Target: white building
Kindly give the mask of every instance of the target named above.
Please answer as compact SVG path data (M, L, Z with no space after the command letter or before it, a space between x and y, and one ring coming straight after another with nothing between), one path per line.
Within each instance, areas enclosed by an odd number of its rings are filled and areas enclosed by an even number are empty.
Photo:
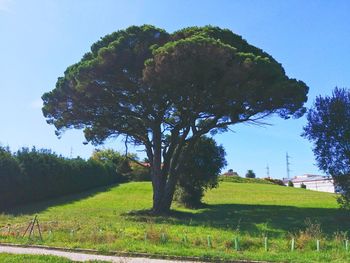
M317 191L334 193L335 191L333 180L330 176L326 176L316 175L306 174L301 176L297 176L292 179L289 180L293 182L294 187L299 188L300 188L301 184L302 184L306 185L306 189L314 190ZM287 185L288 183L289 179L284 179L284 183L285 181Z

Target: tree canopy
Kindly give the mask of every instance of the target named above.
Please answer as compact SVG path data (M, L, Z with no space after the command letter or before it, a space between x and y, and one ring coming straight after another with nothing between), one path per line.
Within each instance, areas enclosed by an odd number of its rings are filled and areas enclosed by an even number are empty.
M338 201L345 207L350 208L350 124L348 120L350 119L350 91L343 88L335 88L331 96L318 96L315 101L313 107L308 111L307 116L308 123L304 128L304 133L301 135L313 142L313 151L319 168L327 174L332 176L336 185L341 189L342 196Z
M210 26L185 28L170 34L164 30L148 25L130 27L105 36L92 45L90 52L86 53L79 62L67 68L63 76L58 79L55 89L43 95L43 113L48 123L54 124L58 135L67 128L83 129L87 141L98 145L111 136L124 136L127 142L145 146L147 156L150 161L154 193L153 202L153 211L158 212L169 210L182 161L193 144L203 135L209 132L213 134L227 130L230 125L245 122L258 122L269 115L276 114L283 118L300 117L305 111L303 105L307 99L308 86L304 83L287 77L283 68L274 58L262 50L249 44L240 36L228 30Z

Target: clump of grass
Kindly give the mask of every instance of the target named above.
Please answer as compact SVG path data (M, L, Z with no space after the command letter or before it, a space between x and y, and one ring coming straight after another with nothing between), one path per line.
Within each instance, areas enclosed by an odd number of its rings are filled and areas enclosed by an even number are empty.
M186 233L185 232L181 238L181 243L187 246L189 241L188 242L188 237Z
M227 250L230 249L234 248L234 241L230 240L225 240L224 242L224 246Z
M70 237L71 242L85 243L100 244L110 244L116 241L117 237L115 233L111 232L107 232L103 231L104 232L97 230L89 232L85 231L80 231L73 233L75 234Z
M245 236L241 238L240 243L240 248L242 251L247 250L256 250L261 248L262 247L261 243L261 239L259 238L258 240L251 238L247 236Z
M160 238L160 232L153 227L153 225L149 227L146 231L147 240L153 241L155 242L159 240Z
M145 235L145 240L148 240L154 242L166 243L169 239L169 236L167 232L164 228L158 229L156 229L156 228L152 222L148 224Z
M348 239L348 232L346 231L337 231L333 233L333 238L335 241L335 242L339 244L344 242L344 241Z
M296 234L294 236L296 243L296 247L300 249L310 248L311 250L312 243L317 240L323 240L324 238L325 237L320 224L316 221L313 221L309 218L307 218L304 223L305 223L305 229L300 231Z
M203 244L203 240L199 237L196 237L193 241L193 245L196 246L201 246Z

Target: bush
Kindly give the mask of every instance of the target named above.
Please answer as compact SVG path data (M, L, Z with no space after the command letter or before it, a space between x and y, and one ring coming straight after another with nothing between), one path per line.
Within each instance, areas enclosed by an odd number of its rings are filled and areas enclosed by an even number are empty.
M103 150L95 150L92 155L91 159L93 159L108 165L112 166L117 173L125 177L125 180L132 181L151 181L150 168L144 167L137 163L138 158L137 158L136 154L128 154L128 156L123 155L117 151L110 149L105 149Z
M93 159L90 159L86 161L80 158L68 159L57 155L49 150L41 150L24 148L13 154L7 149L0 148L0 175L1 181L0 188L1 192L0 197L0 209L4 209L16 205L23 204L46 199L79 192L101 186L109 185L115 183L120 182L124 179L117 174L113 166L107 163L103 163Z
M301 183L300 188L306 189L306 185L303 183Z
M150 168L148 167L141 166L141 165L134 162L131 162L131 171L129 179L132 181L151 181L151 177Z
M7 148L0 147L0 179L2 183L1 185L7 180L9 180L19 175L20 173L20 169L19 164L16 158L13 157L9 149Z
M282 186L285 186L282 180L278 179L268 178L264 178L264 180L268 181L274 184Z
M8 148L0 147L0 207L10 205L12 196L18 188L18 186L24 183L23 180L26 179L20 176L20 167L17 159L13 157ZM18 197L21 193L17 193ZM8 188L11 186L11 189Z
M225 152L222 146L218 146L213 139L203 136L194 146L182 167L177 188L175 194L175 199L187 207L191 207L193 208L200 207L202 204L201 200L206 190L216 187L218 184L218 176L222 168L226 165Z
M219 177L219 181L225 182L242 183L249 183L266 184L273 184L273 182L266 180L258 178L247 178L232 176L227 176L223 175Z
M248 170L245 176L247 178L256 178L256 176L254 172L252 171L254 170Z
M292 181L288 181L288 187L294 187L294 185Z

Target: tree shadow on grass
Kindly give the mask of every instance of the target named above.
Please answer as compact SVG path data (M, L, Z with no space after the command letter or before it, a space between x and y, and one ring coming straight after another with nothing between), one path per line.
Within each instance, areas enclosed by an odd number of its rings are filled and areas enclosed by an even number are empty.
M237 230L248 233L252 235L261 235L263 231L271 236L278 236L287 232L295 232L305 229L305 222L308 218L315 224L320 224L323 231L326 235L331 235L337 231L348 231L350 228L350 213L346 211L334 208L304 208L289 206L230 204L217 204L215 205L208 205L205 209L201 209L194 212L186 212L174 210L167 216L153 216L143 211L129 213L124 215L129 220L146 222L150 221L154 223L165 223L177 225L192 226L204 226L233 231Z
M26 204L21 205L6 209L0 210L0 214L2 213L6 215L15 216L29 214L29 215L39 213L45 210L50 207L62 205L75 203L80 201L80 200L92 197L101 192L107 191L116 186L118 184L113 184L115 185L104 186L96 188L79 193L67 195L59 197L53 197L52 199L40 201L34 203Z

